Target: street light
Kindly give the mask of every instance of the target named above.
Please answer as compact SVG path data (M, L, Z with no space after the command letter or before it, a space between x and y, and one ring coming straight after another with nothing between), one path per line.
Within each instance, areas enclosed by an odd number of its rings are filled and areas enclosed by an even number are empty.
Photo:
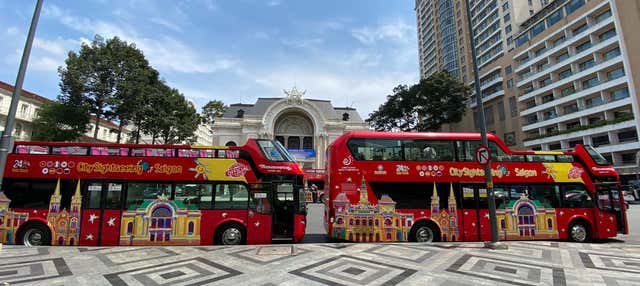
M476 60L475 44L473 28L471 18L471 14L469 0L465 0L467 21L469 32L469 41L474 72L474 84L476 95L477 106L479 110L479 116L481 132L481 144L487 147L489 146L488 144L485 117L481 93L478 67ZM490 242L485 242L485 247L493 249L503 249L507 246L498 243L498 232L496 214L495 198L494 194L491 170L491 156L489 156L489 160L485 165L485 180L487 188L490 225L492 238Z
M1 189L2 183L7 157L7 155L12 144L12 134L14 127L17 108L22 89L22 87L30 53L39 16L42 5L42 0L37 0L28 35L23 52L22 58L20 63L19 70L13 92L8 115L4 130L0 139L0 191Z

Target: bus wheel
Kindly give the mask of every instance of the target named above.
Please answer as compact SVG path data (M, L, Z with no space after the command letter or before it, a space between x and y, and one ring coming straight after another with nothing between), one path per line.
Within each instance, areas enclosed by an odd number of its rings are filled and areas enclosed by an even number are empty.
M433 223L421 222L415 224L411 230L409 240L415 242L435 242L439 241L439 237L440 237L438 229Z
M49 245L51 244L51 234L49 229L44 224L35 222L25 225L21 231L17 242L22 242L26 246L30 247L34 246Z
M238 223L228 223L219 227L216 232L215 240L216 244L229 245L237 245L244 244L246 240L245 234L244 227Z
M571 241L578 242L585 242L589 240L589 232L587 226L582 222L574 222L576 223L572 223L569 229L569 238Z

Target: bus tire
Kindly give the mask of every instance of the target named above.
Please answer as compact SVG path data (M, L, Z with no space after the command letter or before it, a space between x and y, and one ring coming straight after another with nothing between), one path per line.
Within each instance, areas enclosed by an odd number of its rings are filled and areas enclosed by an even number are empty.
M246 231L244 227L240 223L234 222L229 222L223 224L216 229L214 238L214 242L219 245L240 245L246 243Z
M589 224L581 220L576 220L578 221L575 221L570 224L568 236L570 241L584 243L582 242L587 242L591 239L590 235Z
M51 232L49 228L44 224L40 222L29 222L21 227L17 237L16 244L22 243L24 245L28 247L36 246L51 245Z
M440 239L440 232L438 226L434 223L430 221L421 221L413 225L409 234L409 241L414 242L438 242Z

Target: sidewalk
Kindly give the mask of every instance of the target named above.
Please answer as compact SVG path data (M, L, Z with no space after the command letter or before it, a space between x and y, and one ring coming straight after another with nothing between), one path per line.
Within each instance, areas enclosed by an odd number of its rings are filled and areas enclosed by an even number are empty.
M508 242L509 250L490 250L483 248L481 243L447 243L425 244L406 243L382 244L337 244L333 243L282 245L183 247L113 247L109 248L67 247L49 247L29 248L5 245L0 252L0 283L39 285L292 285L539 285L640 285L640 244L620 241L586 244L542 241L538 242Z

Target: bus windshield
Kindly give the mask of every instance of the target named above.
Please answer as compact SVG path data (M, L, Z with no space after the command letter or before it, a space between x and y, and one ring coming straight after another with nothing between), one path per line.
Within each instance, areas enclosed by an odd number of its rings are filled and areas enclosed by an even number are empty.
M591 146L587 145L584 146L584 147L596 164L601 165L610 165L610 163L597 151Z
M261 149L263 153L264 153L268 160L272 161L281 162L292 162L296 161L293 158L280 143L276 140L259 140L257 142Z

